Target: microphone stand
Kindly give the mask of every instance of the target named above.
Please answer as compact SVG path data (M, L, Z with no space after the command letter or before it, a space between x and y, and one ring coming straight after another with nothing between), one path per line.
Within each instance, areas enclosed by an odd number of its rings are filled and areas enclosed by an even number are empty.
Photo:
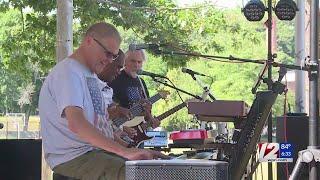
M242 58L238 58L231 55L229 57L221 56L205 55L197 53L180 52L176 51L166 51L158 49L158 50L154 52L159 55L163 54L170 55L180 55L196 57L200 57L205 58L209 60L226 59L224 60L236 61L252 63L259 64L264 64L267 62L268 65L274 67L284 67L288 69L300 70L309 71L312 65L310 64L305 65L307 66L299 66L291 64L284 64L273 61L263 60L265 59L260 60L246 59Z
M216 99L211 93L208 87L203 84L202 81L201 81L195 77L195 74L190 74L193 80L195 80L203 90L204 91L203 94L206 95L208 95L214 102ZM213 123L215 124L217 128L218 136L222 136L226 134L227 133L226 130L226 123L224 122L217 122ZM206 129L203 127L205 126L203 121L200 121L201 127L202 129ZM207 123L209 122L204 122ZM202 96L204 97L206 96Z
M152 79L156 82L160 83L166 86L176 90L183 93L193 97L199 100L203 100L200 96L192 94L186 91L171 85L166 82L162 81L161 81L155 77L152 77Z
M190 74L193 80L195 80L204 91L204 93L208 94L208 95L213 101L217 99L211 94L211 93L208 87L204 85L203 84L201 81L196 78L194 74Z
M152 79L156 82L160 83L166 86L176 90L183 93L193 97L201 101L205 101L206 99L204 95L201 97L197 95L192 94L184 90L178 88L172 85L171 85L164 81L160 81L157 77L152 76ZM206 89L204 93L204 94L208 94L207 91L208 93L208 88L206 87L203 88ZM200 121L199 124L200 128L202 127L202 123ZM194 116L194 120L198 121L197 120L197 119L195 115ZM197 79L192 75L190 76L192 76L195 81ZM167 79L170 81L168 78L164 78Z
M261 83L261 79L262 81L264 80L263 76L266 71L267 70L269 65L266 63L265 63L263 67L258 76L258 77L257 81L256 81L254 86L251 91L253 93L251 94L256 94L256 92ZM267 84L269 83L268 81Z

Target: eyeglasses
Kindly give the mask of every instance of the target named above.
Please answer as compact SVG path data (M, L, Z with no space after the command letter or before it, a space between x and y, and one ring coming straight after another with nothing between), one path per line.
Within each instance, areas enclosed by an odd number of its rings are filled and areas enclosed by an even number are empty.
M97 39L93 38L94 41L100 46L104 49L104 52L107 58L110 59L114 60L118 58L119 55L118 54L114 54L105 48Z

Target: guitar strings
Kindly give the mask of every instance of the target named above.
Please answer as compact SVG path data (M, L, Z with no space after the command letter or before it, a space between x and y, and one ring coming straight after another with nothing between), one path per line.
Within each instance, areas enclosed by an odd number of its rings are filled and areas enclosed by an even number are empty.
M139 104L135 104L134 106L130 108L130 112L133 116L134 117L138 116L143 110L142 104L138 103ZM126 122L128 120L125 118L115 118L117 119L113 120L114 124L119 127L120 126ZM153 96L147 100L152 103L152 104L161 98L161 95L159 94L157 94Z

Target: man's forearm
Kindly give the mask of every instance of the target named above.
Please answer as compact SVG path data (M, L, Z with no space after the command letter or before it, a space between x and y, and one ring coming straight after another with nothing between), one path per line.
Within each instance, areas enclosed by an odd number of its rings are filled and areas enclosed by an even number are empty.
M82 111L79 107L80 111L77 109L72 109L66 110L67 119L68 121L69 129L76 134L83 140L91 144L96 147L103 149L109 152L115 153L121 156L125 155L126 148L117 143L110 138L105 137L102 133L95 128L87 121L82 113Z
M112 152L118 154L118 152L124 151L123 146L115 142L110 138L105 137L102 133L95 128L89 123L83 122L85 123L79 123L78 130L76 133L81 139L83 139L88 142L94 146L98 147L107 151Z

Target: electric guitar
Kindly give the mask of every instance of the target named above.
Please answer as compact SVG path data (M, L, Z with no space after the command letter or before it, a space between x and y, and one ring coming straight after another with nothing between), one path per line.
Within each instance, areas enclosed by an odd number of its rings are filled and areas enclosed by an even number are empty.
M131 143L131 145L137 147L142 143L145 141L152 139L154 137L150 137L146 135L145 130L146 128L151 126L151 122L143 123L145 122L140 122L140 123L133 126L128 126L132 128L133 128L137 131L137 135L130 139L134 140ZM155 118L158 119L160 121L168 117L178 111L187 106L187 103L184 102L180 104L167 111L160 115Z
M112 120L114 125L117 127L120 127L121 125L130 127L140 123L143 122L144 122L144 116L141 116L144 110L142 103L136 103L136 104L132 106L129 110L129 111L131 115L131 119L125 118L127 117L122 117L116 118ZM161 90L163 91L160 91L155 95L151 97L148 99L146 100L152 104L156 102L161 99L165 99L168 96L169 92L167 91Z

